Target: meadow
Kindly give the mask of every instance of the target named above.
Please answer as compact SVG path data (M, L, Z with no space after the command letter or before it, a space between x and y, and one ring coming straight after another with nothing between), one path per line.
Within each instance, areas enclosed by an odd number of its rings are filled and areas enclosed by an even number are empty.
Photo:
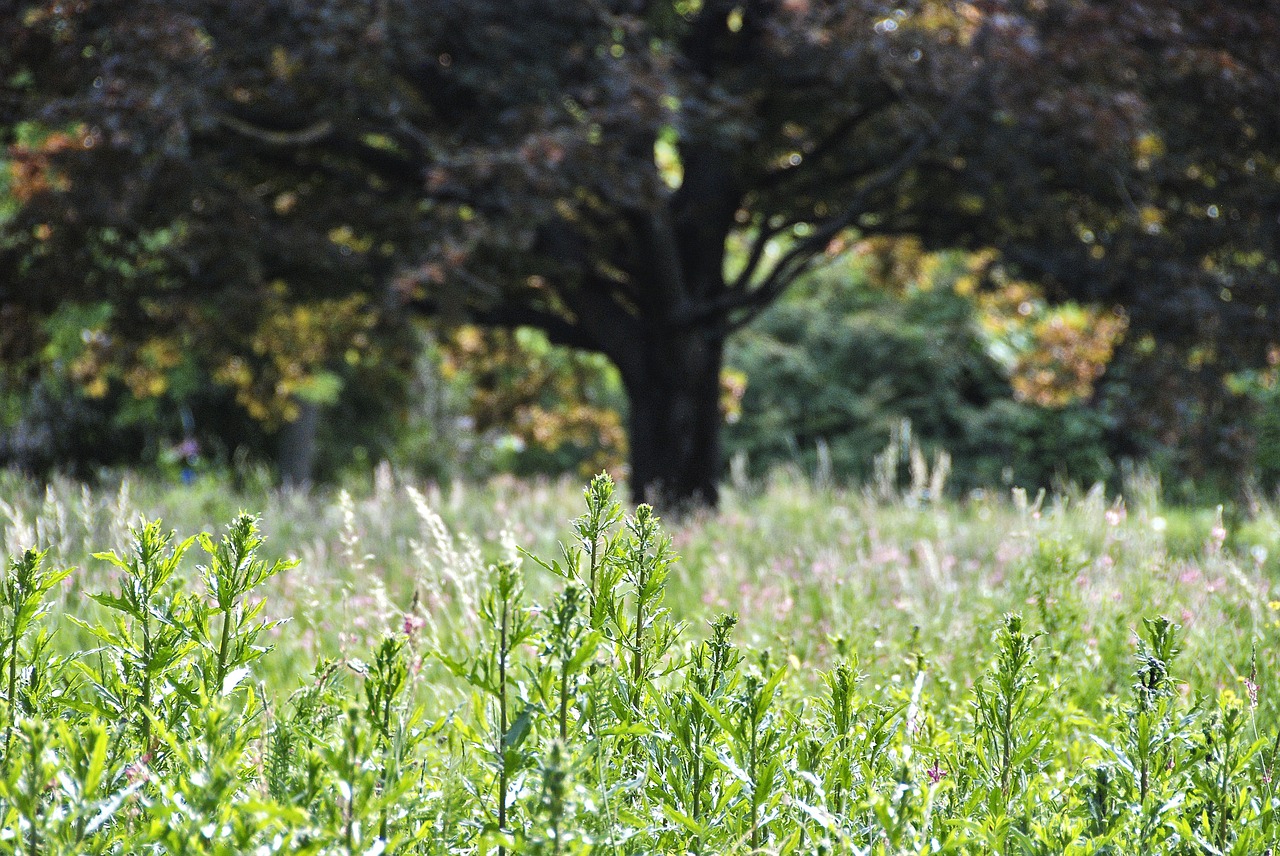
M1036 496L990 491L933 503L924 487L837 489L787 475L729 486L720 510L665 522L624 502L610 483L495 481L440 489L380 468L367 485L331 492L235 491L213 480L182 487L139 478L96 489L0 476L0 523L8 562L0 592L0 853L980 854L1276 853L1280 611L1280 507L1260 497L1238 510L1167 508L1153 483L1134 478L1122 498L1097 489Z

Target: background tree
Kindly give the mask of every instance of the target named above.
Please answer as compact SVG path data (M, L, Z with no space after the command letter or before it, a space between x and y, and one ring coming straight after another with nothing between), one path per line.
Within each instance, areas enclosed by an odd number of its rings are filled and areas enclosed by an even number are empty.
M1014 281L975 295L972 290L991 262L991 254L924 253L915 239L873 239L857 243L842 261L801 280L729 344L727 361L748 377L742 417L726 428L726 451L746 456L752 475L762 475L775 465L800 465L805 472L835 473L857 482L885 484L887 447L896 442L900 478L909 478L911 443L917 443L932 464L943 451L949 456L945 485L963 491L1000 485L1047 486L1065 481L1088 485L1117 475L1117 458L1130 451L1116 442L1115 401L1093 383L1107 366L1120 318L1110 313L1091 313L1071 303L1049 306L1030 283Z
M309 305L362 293L381 325L418 310L498 326L539 326L553 342L604 353L618 368L628 395L632 487L640 497L714 502L720 466L720 375L726 338L768 306L847 233L918 236L928 248L995 248L1001 269L1040 282L1050 296L1124 305L1132 331L1148 331L1219 371L1260 360L1276 334L1275 304L1279 137L1272 101L1280 61L1276 3L1242 9L1232 2L1041 0L962 3L784 0L552 3L545 0L399 0L88 2L26 2L0 24L5 75L0 120L8 135L23 202L6 226L6 312L43 318L70 299L106 298L120 318L166 315L185 331L202 310L207 330L255 330L270 299ZM115 248L152 248L155 269L120 269Z

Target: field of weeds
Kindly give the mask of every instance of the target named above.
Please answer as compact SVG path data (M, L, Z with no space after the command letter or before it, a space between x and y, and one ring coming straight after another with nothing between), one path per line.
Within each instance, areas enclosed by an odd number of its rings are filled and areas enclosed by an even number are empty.
M143 480L96 491L61 482L39 488L7 477L0 514L8 565L0 595L0 850L24 853L1097 853L1273 853L1280 830L1272 772L1277 760L1280 517L1267 501L1238 512L1169 510L1139 484L1123 499L1096 491L1048 497L981 494L956 503L817 488L792 478L729 490L720 511L668 522L619 502L609 481L436 487L403 480L384 468L359 492L237 495L212 481L178 489Z

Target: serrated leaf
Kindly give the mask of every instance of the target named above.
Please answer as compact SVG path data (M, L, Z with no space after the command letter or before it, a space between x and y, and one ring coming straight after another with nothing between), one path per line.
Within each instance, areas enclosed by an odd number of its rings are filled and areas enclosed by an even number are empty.
M93 593L89 595L92 600L110 609L124 613L141 621L142 616L140 610L136 609L132 603L125 599L111 594L103 593Z
M113 551L106 552L92 553L92 558L107 562L120 569L125 571L129 571L130 567L128 563Z

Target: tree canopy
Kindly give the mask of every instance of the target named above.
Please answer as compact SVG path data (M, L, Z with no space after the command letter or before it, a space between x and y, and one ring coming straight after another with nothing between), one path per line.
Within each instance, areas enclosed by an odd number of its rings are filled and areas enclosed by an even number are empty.
M991 276L1034 279L1050 297L1121 307L1134 339L1150 334L1214 373L1260 363L1279 340L1280 116L1273 107L1280 69L1280 6L1209 0L985 0L971 3L861 0L604 0L569 4L537 0L133 0L41 0L0 18L0 125L10 164L0 290L6 320L2 355L10 366L48 346L48 318L73 306L109 305L111 331L97 349L144 391L171 367L196 362L258 420L290 421L301 397L323 400L326 384L365 365L395 363L408 317L423 313L505 327L537 326L554 342L603 353L617 366L628 394L632 485L638 496L714 502L720 467L719 383L725 340L851 235L915 236L927 247L994 251Z

